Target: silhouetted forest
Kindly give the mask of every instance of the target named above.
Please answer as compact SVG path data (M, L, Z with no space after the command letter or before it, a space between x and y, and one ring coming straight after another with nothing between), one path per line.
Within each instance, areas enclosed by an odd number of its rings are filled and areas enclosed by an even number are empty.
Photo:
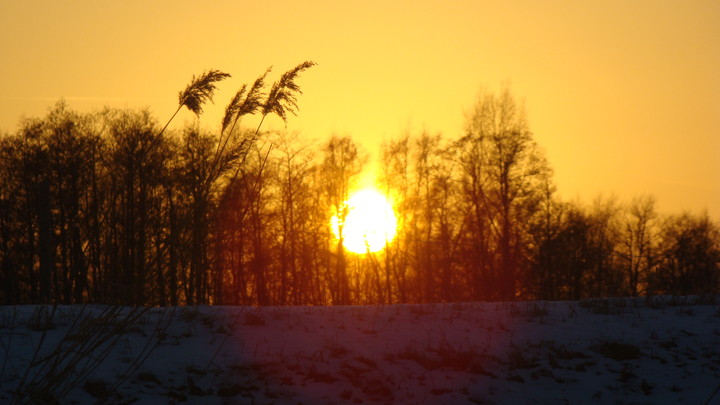
M556 194L550 166L529 130L524 110L508 89L481 93L466 119L465 132L458 137L422 132L401 134L384 142L379 155L378 187L394 201L398 222L398 235L382 252L360 255L345 252L330 230L330 217L346 212L343 203L363 170L369 168L367 153L349 136L334 135L320 144L286 131L262 131L264 117L274 114L284 120L297 109L298 75L314 63L304 62L267 87L267 71L251 85L243 86L229 103L218 131L203 130L196 124L172 131L145 110L106 109L95 113L77 113L60 101L42 118L23 119L17 131L0 137L0 304L41 303L101 303L159 305L198 304L239 305L306 305L535 299L570 300L602 296L714 294L720 292L720 226L706 214L659 215L652 196L640 196L626 202L600 197L588 205L561 200ZM199 115L225 73L210 70L195 78L179 96L178 111L185 107ZM252 129L241 124L244 116L255 116Z

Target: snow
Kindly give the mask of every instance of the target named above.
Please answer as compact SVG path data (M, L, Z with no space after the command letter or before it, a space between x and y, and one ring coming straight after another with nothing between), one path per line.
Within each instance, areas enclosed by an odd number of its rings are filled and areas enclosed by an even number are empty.
M620 404L720 404L720 393L713 395L720 382L720 306L687 299L679 304L671 299L604 299L576 302L465 303L408 305L317 307L186 307L141 309L94 306L52 306L0 306L0 403L39 401L73 404L103 403L306 404Z

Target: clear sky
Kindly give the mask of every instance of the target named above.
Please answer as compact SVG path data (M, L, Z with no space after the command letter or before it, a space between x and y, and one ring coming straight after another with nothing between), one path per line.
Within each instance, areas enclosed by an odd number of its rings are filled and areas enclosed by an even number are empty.
M551 161L561 196L590 202L598 193L613 194L624 200L645 192L657 196L661 211L707 210L718 219L720 212L720 1L645 0L588 2L568 1L269 1L33 1L7 0L0 2L0 131L14 131L21 116L40 116L61 96L80 111L107 106L149 107L163 123L177 107L177 95L194 75L212 67L231 73L201 119L203 127L217 128L224 106L242 83L251 82L271 64L278 74L307 59L319 64L301 76L300 115L290 119L288 128L320 140L333 132L352 135L375 154L383 137L393 137L410 127L457 137L462 132L464 117L480 87L496 89L508 81L515 95L525 101L531 130ZM176 120L177 126L194 118L187 110Z

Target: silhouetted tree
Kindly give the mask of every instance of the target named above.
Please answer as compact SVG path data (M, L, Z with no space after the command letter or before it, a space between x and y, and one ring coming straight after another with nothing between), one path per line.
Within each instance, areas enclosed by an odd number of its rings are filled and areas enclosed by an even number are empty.
M146 302L150 260L153 247L149 237L156 234L155 228L160 214L158 195L167 158L162 140L157 142L157 124L147 110L137 112L126 110L113 110L107 112L106 118L108 123L108 150L105 164L107 168L106 179L110 199L106 209L105 240L106 266L108 284L106 291L112 295L111 301L126 304L142 304Z
M280 304L292 304L297 305L310 303L309 293L312 288L311 279L313 271L309 268L303 268L302 256L307 253L303 247L307 245L304 240L312 231L308 213L310 202L309 179L312 168L312 156L309 144L300 141L297 134L280 134L275 142L278 146L277 151L276 164L277 168L276 185L278 191L279 205L278 209L279 221L279 264L280 288L278 300Z
M60 101L50 110L45 118L24 121L18 136L7 138L3 146L3 181L5 188L2 205L5 222L2 245L4 246L3 262L8 271L24 274L29 285L33 301L70 303L83 301L88 292L88 262L85 251L90 237L89 220L93 177L96 169L96 151L100 143L98 135L90 125L90 117L80 115L69 110L64 102ZM8 281L17 294L20 287L17 283L21 278L8 275ZM18 269L10 270L10 265L16 266L24 262L24 272ZM27 229L24 239L18 231L22 228ZM9 251L11 244L16 252ZM36 273L34 263L38 264Z
M48 253L46 249L42 271L35 265L39 262L38 245L38 183L47 181L40 176L47 172L47 155L40 140L42 129L40 120L24 120L18 133L2 139L0 158L2 198L2 256L4 303L47 302L50 298L50 279L52 268L48 262L53 257L47 257ZM42 274L43 282L42 295L38 291L40 274ZM50 239L46 228L42 233L45 240Z
M531 222L529 228L528 252L530 264L530 273L526 277L526 296L531 298L552 299L556 292L554 287L556 274L549 260L545 257L548 253L555 254L554 252L542 251L548 248L547 243L558 237L568 210L572 208L569 204L562 201L556 196L556 188L548 174L541 183L538 204L538 211Z
M390 302L394 301L407 302L409 294L408 287L408 273L410 268L409 229L414 217L412 202L410 198L411 186L410 174L411 144L410 133L406 132L396 139L391 139L383 142L381 150L382 162L382 178L383 190L387 198L393 202L397 220L397 234L393 242L387 245L384 252L385 260L385 267L386 293Z
M318 147L289 132L261 132L266 116L273 114L284 120L297 109L298 75L315 64L303 62L266 87L269 69L250 85L243 85L227 106L218 132L202 130L198 121L180 130L167 130L175 114L162 129L148 111L107 109L99 113L79 114L60 101L43 117L23 120L17 132L0 136L0 304L89 302L151 305L210 304L266 305L345 304L530 299L579 299L596 296L660 294L708 294L720 292L720 227L706 215L682 214L660 220L653 197L642 196L622 205L612 198L597 198L591 205L564 202L556 195L550 167L530 134L523 109L505 86L500 93L482 92L467 118L465 134L452 142L424 131L414 135L409 131L382 144L379 187L393 203L398 217L398 235L379 252L360 255L345 252L344 229L349 193L355 188L368 157L349 136L333 136ZM214 69L195 77L178 98L178 111L186 107L198 116L225 74ZM330 217L338 217L339 239L331 232ZM249 129L241 121L254 114L256 120Z
M670 217L662 224L660 232L659 263L648 279L648 290L652 293L680 295L718 293L720 289L720 229L717 224L711 221L707 214L695 215L687 213Z
M627 279L628 293L632 296L637 296L644 292L647 281L647 277L656 261L654 251L656 243L655 239L657 214L655 210L655 199L651 196L642 196L634 199L626 209L623 225L622 241L619 254L627 269Z
M544 180L548 175L547 163L536 145L528 128L525 111L516 101L508 87L503 87L498 95L486 91L479 95L474 107L467 116L466 133L457 143L460 148L466 194L470 206L475 214L474 225L478 233L475 237L480 241L477 254L481 267L477 271L488 273L486 267L494 270L481 282L490 283L500 299L514 299L518 293L518 279L524 264L522 252L526 236L525 226L536 212ZM497 257L487 257L486 248L496 253Z
M408 225L411 233L408 235L413 246L418 299L427 302L448 298L452 276L452 259L454 247L453 240L455 232L450 213L453 188L452 160L440 134L431 135L424 131L416 138L411 152L413 181L411 189L411 203L414 210L410 215Z
M594 297L614 296L621 293L624 283L624 273L619 263L617 254L620 243L621 233L620 216L621 208L615 197L605 198L601 196L595 199L588 213L588 218L591 224L589 237L591 245L590 268L585 285L587 295Z
M591 270L593 250L591 238L591 220L582 212L576 208L570 208L565 214L561 226L558 230L542 241L535 260L535 269L534 273L543 275L539 280L539 295L540 299L559 300L576 300L584 297L584 281Z
M46 116L45 123L49 132L48 145L51 161L51 190L46 199L53 205L55 234L57 239L57 251L59 262L58 272L56 276L56 302L82 302L87 293L88 273L88 259L84 251L90 237L89 222L95 219L87 217L92 214L90 205L94 204L91 193L93 188L92 179L96 172L99 159L96 153L100 145L99 134L95 132L89 122L92 117L84 116L69 111L64 104L60 103Z
M329 207L330 216L335 216L338 220L338 238L336 247L335 268L332 278L331 290L334 304L349 304L351 299L350 292L350 285L344 248L344 242L343 225L348 213L346 202L348 198L352 183L356 176L361 173L365 158L356 145L349 136L343 136L333 135L323 148L323 161L321 165L320 172L324 195L326 201Z

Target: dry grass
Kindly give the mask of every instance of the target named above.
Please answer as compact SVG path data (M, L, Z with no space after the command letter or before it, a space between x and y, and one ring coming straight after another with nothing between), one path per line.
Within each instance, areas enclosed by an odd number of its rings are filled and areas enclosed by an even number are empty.
M3 367L2 381L8 381L15 376L20 377L13 398L13 404L36 403L57 403L72 390L82 384L107 357L123 335L140 330L137 325L143 323L149 308L109 306L98 312L85 306L70 316L67 320L69 324L64 335L54 344L50 343L49 333L54 330L58 317L57 306L47 307L42 306L35 309L26 326L29 329L42 332L30 362L21 370L11 367ZM101 397L105 397L136 372L157 344L157 336L168 324L169 320L165 319L163 313L159 318L155 333L148 337L146 345L130 362L127 368L112 385L103 385ZM7 350L4 364L7 365L11 350ZM92 391L99 387L91 386Z

